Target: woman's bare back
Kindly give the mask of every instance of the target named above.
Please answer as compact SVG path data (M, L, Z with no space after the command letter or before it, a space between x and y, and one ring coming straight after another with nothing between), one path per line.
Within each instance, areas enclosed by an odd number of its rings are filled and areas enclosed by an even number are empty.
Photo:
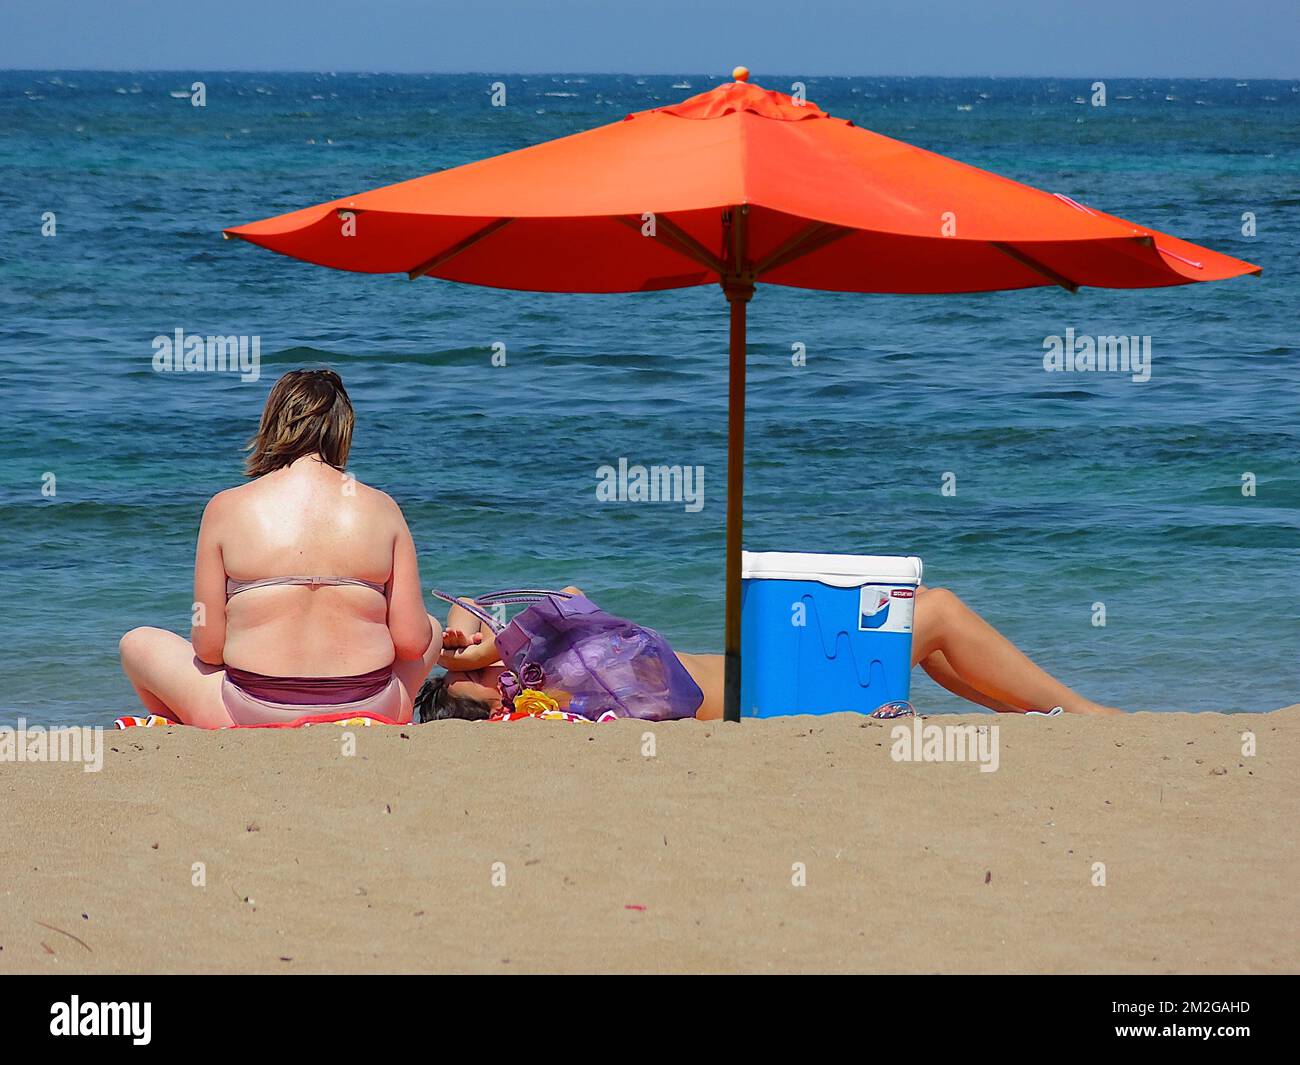
M216 496L204 520L219 547L224 575L243 581L275 577L349 577L385 586L393 574L395 544L406 526L393 500L314 458L303 458L284 468ZM388 624L388 600L375 590L358 585L257 587L233 595L226 604L225 664L272 676L356 676L390 664L396 655Z

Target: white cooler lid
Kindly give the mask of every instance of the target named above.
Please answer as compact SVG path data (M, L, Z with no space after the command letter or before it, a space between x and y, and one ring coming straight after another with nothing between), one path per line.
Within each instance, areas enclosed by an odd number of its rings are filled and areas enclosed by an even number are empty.
M780 552L746 552L742 553L742 575L743 579L809 580L840 587L852 587L872 583L920 584L923 570L922 560L915 556L889 556Z

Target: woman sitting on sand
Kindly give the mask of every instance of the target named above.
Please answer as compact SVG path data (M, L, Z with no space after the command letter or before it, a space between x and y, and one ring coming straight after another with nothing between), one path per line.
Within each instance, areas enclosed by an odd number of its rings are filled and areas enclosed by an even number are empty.
M354 426L354 411L339 375L330 370L293 370L272 387L245 468L252 482L219 493L207 503L197 539L191 640L158 628L136 628L120 640L123 669L148 711L205 729L240 724L291 723L313 713L371 712L402 723L411 720L414 695L442 651L440 626L425 610L414 545L402 513L392 498L344 473Z
M918 588L913 617L912 665L920 664L937 683L960 697L1003 714L1060 709L1066 712L1099 715L1123 712L1085 699L1033 663L1025 654L946 588ZM425 683L416 700L421 721L449 718L483 719L500 710L503 702L497 683L504 670L491 629L466 608L455 604L449 610L439 662L448 672ZM695 716L701 720L722 718L724 693L724 659L721 655L674 653L705 696ZM563 591L581 596L581 590L571 585Z

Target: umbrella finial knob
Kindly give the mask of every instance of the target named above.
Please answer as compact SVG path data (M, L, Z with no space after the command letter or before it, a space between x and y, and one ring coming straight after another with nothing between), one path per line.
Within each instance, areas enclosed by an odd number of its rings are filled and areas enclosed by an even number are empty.
M748 82L750 75L749 69L744 66L738 66L733 69L732 75L735 82Z

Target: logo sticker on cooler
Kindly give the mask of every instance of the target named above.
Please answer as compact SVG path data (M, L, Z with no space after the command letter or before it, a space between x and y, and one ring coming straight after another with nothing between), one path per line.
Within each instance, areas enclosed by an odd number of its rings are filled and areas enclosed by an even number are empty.
M859 615L858 631L911 632L912 628L915 589L884 585L865 585L860 588Z

